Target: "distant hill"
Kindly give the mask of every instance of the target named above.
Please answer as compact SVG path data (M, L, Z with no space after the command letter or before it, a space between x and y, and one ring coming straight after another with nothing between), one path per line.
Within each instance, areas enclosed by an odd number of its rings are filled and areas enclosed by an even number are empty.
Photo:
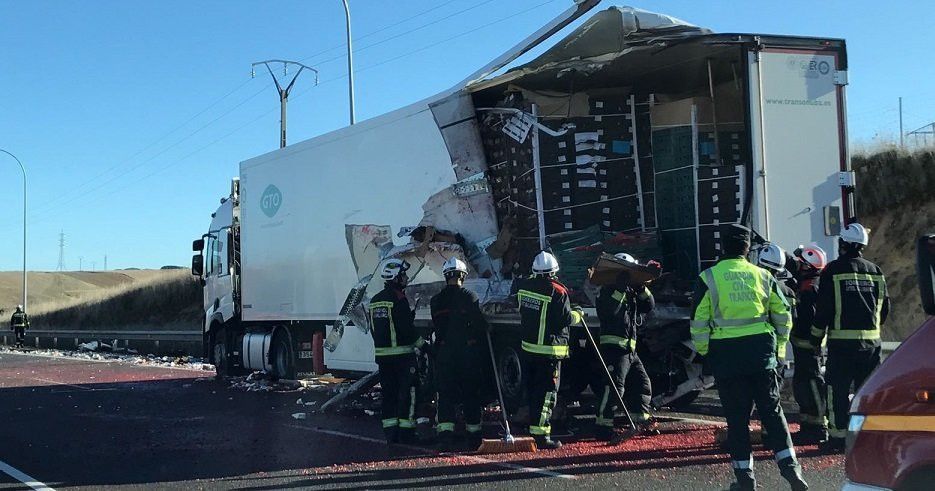
M173 269L169 270L130 270L98 272L30 272L28 276L29 312L33 328L48 327L86 329L133 326L155 329L200 329L201 287L187 270ZM0 321L5 321L21 301L22 278L20 272L0 272L0 307L3 311Z

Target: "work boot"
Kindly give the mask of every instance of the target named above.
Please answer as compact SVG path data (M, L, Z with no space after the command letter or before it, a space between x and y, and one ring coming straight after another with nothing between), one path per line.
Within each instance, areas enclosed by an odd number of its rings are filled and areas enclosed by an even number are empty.
M608 441L614 438L616 433L614 427L604 426L597 426L595 432L595 439L601 441Z
M809 487L802 474L800 465L797 463L788 463L784 465L780 462L780 474L790 485L792 491L807 491Z
M730 484L730 491L754 491L756 488L756 483L755 479L744 478L742 479L738 477L738 480Z
M437 445L439 450L445 452L452 452L457 450L456 439L453 431L443 431L438 433L437 438Z
M388 444L393 444L398 442L399 438L399 434L398 427L390 427L384 428L385 439Z
M467 432L465 440L465 445L469 451L473 451L477 450L480 446L482 441L482 432Z
M830 438L825 441L819 444L819 448L823 453L830 454L843 454L845 450L845 438Z
M402 444L412 444L417 443L416 435L414 429L415 428L400 428L398 434L398 442Z
M793 442L797 445L808 445L819 444L827 439L827 431L824 427L813 425L808 425L804 424L800 426L800 430L792 435Z
M535 435L534 439L538 449L548 450L552 450L561 448L562 444L561 442L556 440L552 440L549 435Z

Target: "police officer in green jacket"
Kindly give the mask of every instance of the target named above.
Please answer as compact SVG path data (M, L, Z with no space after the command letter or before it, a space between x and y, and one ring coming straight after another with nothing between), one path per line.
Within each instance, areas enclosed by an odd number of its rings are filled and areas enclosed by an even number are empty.
M767 434L765 442L774 453L782 475L790 484L793 490L807 490L808 486L802 476L781 406L777 369L785 351L792 323L788 305L774 277L767 271L750 263L746 258L750 248L750 229L737 225L723 226L721 232L724 254L715 265L701 273L694 297L694 311L691 322L691 335L697 351L706 358L714 376L728 425L728 447L736 480L731 486L732 490L751 490L756 488L749 431L750 413L755 404Z
M533 277L517 280L514 286L519 306L522 339L521 346L523 353L523 378L528 396L530 419L529 431L540 449L558 449L562 443L551 439L551 416L556 401L560 378L561 360L569 356L569 326L581 323L582 312L571 308L567 288L555 277L560 268L557 259L550 253L543 251L538 254L532 265Z

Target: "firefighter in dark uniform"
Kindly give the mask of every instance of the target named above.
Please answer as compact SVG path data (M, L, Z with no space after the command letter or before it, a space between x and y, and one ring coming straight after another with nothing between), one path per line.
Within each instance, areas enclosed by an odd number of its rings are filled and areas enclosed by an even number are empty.
M438 384L437 434L441 445L450 450L454 445L456 406L461 403L464 417L468 448L476 449L481 443L482 430L481 421L483 405L483 382L488 379L480 375L487 372L490 362L485 337L488 325L480 308L477 295L461 286L468 273L466 263L454 257L444 263L443 270L447 285L431 299L431 312L434 328L435 368Z
M29 327L29 322L27 314L24 311L22 305L18 305L11 318L10 324L15 336L15 347L20 348L24 346L25 334L26 329Z
M705 357L714 376L728 425L727 442L736 479L730 489L752 490L756 488L749 431L750 413L755 404L767 433L766 444L774 452L781 474L795 490L808 490L796 457L780 402L778 367L784 353L792 323L789 308L775 278L765 270L746 261L750 246L750 230L738 225L722 227L721 233L724 254L715 265L701 273L694 297L694 311L691 322L691 335L697 351Z
M814 322L819 289L819 275L826 265L827 257L823 249L814 244L798 248L794 254L795 259L787 262L797 279L796 312L790 339L792 345L794 365L793 386L793 394L799 407L800 429L792 438L796 444L813 444L823 442L827 437L827 431L825 411L825 384L821 369L821 348L813 347L811 343L811 328Z
M557 259L550 253L543 251L536 256L532 265L533 277L516 281L515 289L519 306L522 338L521 346L524 355L523 366L523 380L527 390L530 416L529 431L540 449L557 449L562 443L551 439L551 415L556 401L560 377L561 360L568 357L569 326L580 324L583 313L579 310L572 310L566 287L555 277L560 268Z
M843 452L848 423L850 389L858 390L869 375L881 363L881 347L880 330L888 315L890 304L884 275L878 266L862 257L862 250L868 243L868 232L862 225L854 223L847 226L839 236L840 257L829 263L820 276L821 285L811 339L813 348L818 349L827 332L827 367L825 375L827 390L828 439L823 448L832 452Z
M618 390L623 396L635 424L640 425L649 423L652 417L650 405L652 391L649 377L636 351L636 330L639 317L651 311L655 305L653 296L645 285L631 286L629 272L623 271L618 274L615 285L602 287L596 303L597 314L600 321L599 348L609 371L613 377ZM598 439L608 440L614 438L614 419L615 397L601 369L600 378L591 386L601 388L596 393L598 400L596 419ZM615 254L618 259L636 264L637 260L627 253Z
M414 313L404 292L409 280L406 272L410 265L404 260L390 258L381 269L381 278L385 280L385 288L372 298L368 307L369 318L375 349L375 360L379 367L380 381L382 392L382 425L388 443L411 442L415 439L415 420L417 381L416 349L424 344L414 325Z

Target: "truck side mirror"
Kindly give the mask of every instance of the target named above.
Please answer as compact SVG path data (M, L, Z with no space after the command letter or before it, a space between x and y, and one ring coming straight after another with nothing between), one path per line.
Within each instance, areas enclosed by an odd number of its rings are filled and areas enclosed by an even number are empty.
M929 234L919 238L917 242L917 274L923 310L929 315L935 315L935 235Z
M201 278L203 273L203 265L204 259L201 254L196 254L198 255L193 255L192 259L192 263L191 270L193 275Z
M192 246L192 250L196 252L200 252L203 250L204 244L204 239L198 239L193 241Z

